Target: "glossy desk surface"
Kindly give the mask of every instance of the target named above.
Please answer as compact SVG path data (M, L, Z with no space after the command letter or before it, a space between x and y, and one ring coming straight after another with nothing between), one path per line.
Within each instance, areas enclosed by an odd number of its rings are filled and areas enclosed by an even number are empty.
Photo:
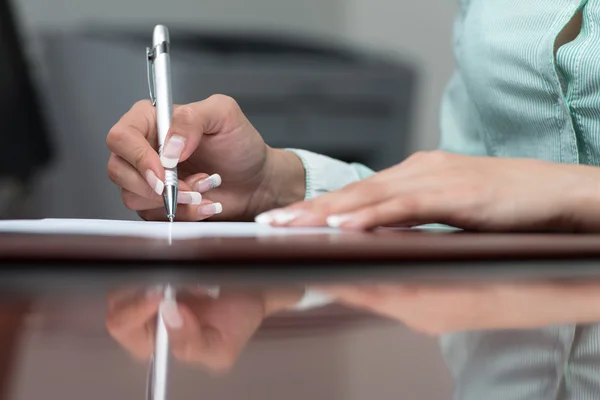
M550 278L570 279L600 277L600 235L530 234L483 234L454 231L382 230L369 233L327 234L272 237L219 237L179 240L80 235L0 234L0 263L5 268L0 279L0 294L7 295L22 291L26 296L0 297L0 388L7 393L3 399L26 400L37 397L102 399L109 398L144 398L147 364L134 361L105 328L109 290L167 282L191 285L203 284L294 285L312 281L435 280ZM336 399L378 398L391 400L411 392L414 399L451 398L451 382L434 339L412 333L397 323L366 313L334 305L302 313L283 313L265 321L229 375L216 379L197 366L174 361L171 368L169 398L209 398L219 399L252 398L300 400L306 397Z
M60 281L88 276L105 279L167 279L172 280L200 279L253 282L359 279L438 279L550 277L565 278L600 276L600 235L552 234L490 234L443 230L385 230L366 233L319 234L264 237L215 237L173 240L129 237L0 233L0 263L6 267L3 283L18 284L35 281L33 272L44 277L46 285L53 284L53 277L60 277Z

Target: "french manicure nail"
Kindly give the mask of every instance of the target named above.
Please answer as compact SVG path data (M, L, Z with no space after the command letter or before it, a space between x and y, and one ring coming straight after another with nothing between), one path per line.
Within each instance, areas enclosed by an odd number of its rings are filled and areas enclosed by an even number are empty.
M166 324L175 329L181 328L183 325L183 321L181 316L178 310L177 303L174 301L164 301L161 306L161 314Z
M223 210L222 204L220 203L211 203L213 204L208 204L204 206L199 207L198 210L198 214L203 217L209 217L216 214L220 214Z
M292 211L282 211L274 214L274 222L280 224L286 224L293 221L294 220L299 216L302 214L300 212Z
M344 224L352 219L352 215L332 215L328 217L327 216L326 222L329 227L334 228L338 228L342 226Z
M282 224L286 224L291 222L306 212L296 210L292 211L279 209L277 210L273 210L259 215L255 218L255 222L259 224L265 225L269 225L273 223Z
M166 168L172 168L176 167L178 163L186 143L186 139L178 135L172 135L168 140L163 149L160 156L162 164Z
M164 184L156 175L152 170L148 170L145 174L146 180L147 182L150 186L157 194L162 195L164 188Z
M270 225L274 220L272 215L273 214L268 212L264 212L255 217L255 222L260 225Z
M195 188L196 192L203 193L220 186L222 182L222 180L219 174L213 174L207 178L200 181L196 183Z
M183 204L200 204L202 201L202 196L201 194L196 192L191 192L183 191L178 193L178 203Z

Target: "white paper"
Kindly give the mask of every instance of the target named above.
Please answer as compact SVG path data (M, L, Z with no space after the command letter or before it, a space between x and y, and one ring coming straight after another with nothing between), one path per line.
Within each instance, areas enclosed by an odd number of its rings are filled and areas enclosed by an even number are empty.
M10 220L0 221L0 233L6 232L48 234L63 234L117 236L139 237L150 238L189 239L205 237L244 237L271 236L334 233L339 231L328 228L278 228L250 223L226 222L159 222L137 221L90 219L41 219L39 220Z

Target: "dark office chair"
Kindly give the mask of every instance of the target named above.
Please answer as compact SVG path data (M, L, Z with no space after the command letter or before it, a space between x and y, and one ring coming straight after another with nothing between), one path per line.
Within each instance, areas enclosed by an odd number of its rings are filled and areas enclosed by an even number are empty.
M12 7L9 0L0 0L0 153L0 218L13 218L21 215L17 213L37 172L50 161L51 151L49 143L49 134L47 126L33 82L30 66L26 60L23 46L17 28Z

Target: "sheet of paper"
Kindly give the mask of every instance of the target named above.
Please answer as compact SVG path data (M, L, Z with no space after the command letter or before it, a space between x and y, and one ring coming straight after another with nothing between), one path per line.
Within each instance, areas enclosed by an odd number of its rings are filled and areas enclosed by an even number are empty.
M250 223L224 222L159 222L137 221L90 219L42 219L38 220L10 220L0 221L0 233L5 232L54 234L69 234L142 237L153 238L189 239L204 237L245 237L326 233L335 233L339 231L328 228L276 228Z

